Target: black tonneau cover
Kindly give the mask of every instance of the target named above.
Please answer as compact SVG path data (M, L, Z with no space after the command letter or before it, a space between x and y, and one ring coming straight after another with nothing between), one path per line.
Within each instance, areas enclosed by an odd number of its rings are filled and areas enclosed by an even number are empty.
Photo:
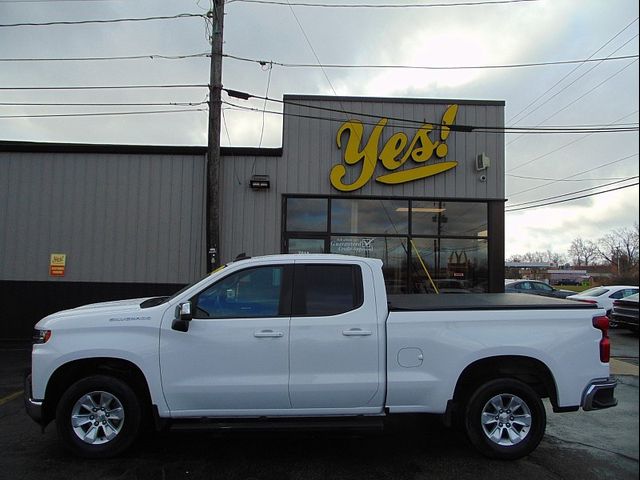
M480 294L410 294L388 295L389 311L429 311L452 310L499 310L522 309L574 309L578 308L589 309L597 308L597 305L583 302L546 297L527 294L513 293L484 293Z

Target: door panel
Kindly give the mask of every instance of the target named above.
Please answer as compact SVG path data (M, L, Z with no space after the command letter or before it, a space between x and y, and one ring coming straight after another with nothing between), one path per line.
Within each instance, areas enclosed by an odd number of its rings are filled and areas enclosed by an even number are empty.
M293 308L290 332L290 396L293 409L341 409L370 408L371 413L378 412L382 409L381 368L381 358L379 350L379 333L376 319L375 300L372 296L373 285L367 285L363 288L360 266L354 265L354 276L344 275L348 273L338 265L305 264L296 266L294 281ZM360 282L357 291L350 290L350 281ZM370 276L363 277L370 282Z
M163 320L160 347L160 362L164 395L173 416L243 415L290 409L288 389L289 373L289 331L291 300L292 266L270 265L243 269L238 268L206 288L191 299L194 316L186 333L170 329L175 314L169 310Z

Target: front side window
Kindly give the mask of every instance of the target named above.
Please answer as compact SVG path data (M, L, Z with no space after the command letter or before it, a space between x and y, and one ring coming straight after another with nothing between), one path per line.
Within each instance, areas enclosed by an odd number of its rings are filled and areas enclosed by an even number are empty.
M207 319L222 318L241 318L274 317L279 315L284 273L284 266L269 266L252 268L233 273L217 282L199 294L192 300L195 306L194 317Z

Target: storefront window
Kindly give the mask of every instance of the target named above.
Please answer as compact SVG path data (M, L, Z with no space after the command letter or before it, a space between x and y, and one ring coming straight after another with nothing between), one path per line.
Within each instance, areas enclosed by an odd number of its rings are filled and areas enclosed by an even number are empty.
M406 287L407 275L407 237L375 237L353 236L331 236L330 241L330 253L349 255L371 258L377 258L383 260L383 272L388 293L407 293Z
M488 207L486 203L389 199L337 198L306 198L288 197L286 201L286 228L284 234L285 251L289 253L333 253L382 259L387 293L431 293L437 290L441 293L458 292L488 292Z
M488 233L487 220L487 207L486 203L464 202L439 202L413 201L411 206L412 224L412 234L417 235L445 236L449 235L456 236L487 237Z
M325 243L324 239L293 238L288 239L288 253L296 254L300 254L325 253Z
M294 231L309 232L313 231L326 232L328 219L328 199L314 198L288 198L286 210L286 225L287 231Z
M404 200L332 199L331 204L331 231L337 233L356 233L384 234L391 235L408 233L408 201Z
M488 292L488 242L484 239L413 238L413 242L418 252L413 251L412 262L411 288L414 293L430 293L435 292L434 285L440 293L462 292Z

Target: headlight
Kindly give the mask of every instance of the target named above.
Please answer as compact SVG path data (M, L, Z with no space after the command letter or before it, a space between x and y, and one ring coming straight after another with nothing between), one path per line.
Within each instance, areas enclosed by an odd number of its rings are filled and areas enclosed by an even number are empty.
M45 330L35 329L34 332L32 339L34 344L43 344L47 342L50 338L51 336L51 330Z

